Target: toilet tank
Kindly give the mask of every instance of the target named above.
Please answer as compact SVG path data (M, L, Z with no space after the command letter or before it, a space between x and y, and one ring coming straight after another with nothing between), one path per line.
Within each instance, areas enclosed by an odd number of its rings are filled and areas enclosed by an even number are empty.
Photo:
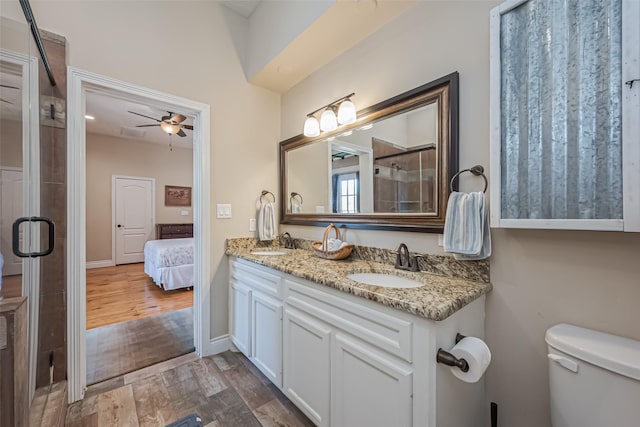
M559 324L548 329L545 336L548 347L551 422L553 427L640 427L640 342L617 336L566 324Z

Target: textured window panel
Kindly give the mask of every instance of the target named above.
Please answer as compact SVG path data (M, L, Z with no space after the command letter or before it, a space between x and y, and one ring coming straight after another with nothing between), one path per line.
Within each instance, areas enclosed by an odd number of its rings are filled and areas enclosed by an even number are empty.
M501 140L502 190L501 199L502 219L622 219L621 68L621 0L532 0L501 16Z

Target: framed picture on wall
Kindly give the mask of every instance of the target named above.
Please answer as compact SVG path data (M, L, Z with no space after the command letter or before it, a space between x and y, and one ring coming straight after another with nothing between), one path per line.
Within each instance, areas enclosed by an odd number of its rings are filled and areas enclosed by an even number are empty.
M165 206L177 206L182 207L191 206L191 187L173 186L165 185Z

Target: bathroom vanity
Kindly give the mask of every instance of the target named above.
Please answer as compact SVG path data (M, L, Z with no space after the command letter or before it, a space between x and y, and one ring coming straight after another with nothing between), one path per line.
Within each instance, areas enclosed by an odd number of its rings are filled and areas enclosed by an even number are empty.
M291 401L319 426L463 426L484 425L484 380L472 384L459 381L449 371L449 367L435 363L438 348L450 349L454 345L456 333L484 338L484 296L491 288L490 284L424 273L402 273L404 277L424 283L421 287L408 289L388 288L363 284L347 279L348 274L372 272L395 275L393 267L385 264L355 259L339 262L315 258L309 250L294 250L281 255L254 255L248 248L228 247L230 291L230 335L233 342Z

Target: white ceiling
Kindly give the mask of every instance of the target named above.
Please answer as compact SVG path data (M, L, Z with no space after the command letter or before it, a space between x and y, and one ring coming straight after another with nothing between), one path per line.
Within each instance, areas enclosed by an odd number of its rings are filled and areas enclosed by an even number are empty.
M261 0L222 0L221 3L225 6L237 13L245 18L249 18L254 11L257 7Z
M86 120L87 133L92 133L144 141L166 145L170 142L173 147L192 148L193 144L193 131L185 129L186 137L174 135L170 137L159 126L149 127L135 127L139 125L150 125L159 123L151 119L128 113L132 111L160 120L162 116L168 115L168 111L161 106L151 105L114 94L109 94L98 92L86 91L86 114L95 117L95 120ZM179 111L170 111L174 113L179 113L188 117L182 124L193 125L193 118Z

